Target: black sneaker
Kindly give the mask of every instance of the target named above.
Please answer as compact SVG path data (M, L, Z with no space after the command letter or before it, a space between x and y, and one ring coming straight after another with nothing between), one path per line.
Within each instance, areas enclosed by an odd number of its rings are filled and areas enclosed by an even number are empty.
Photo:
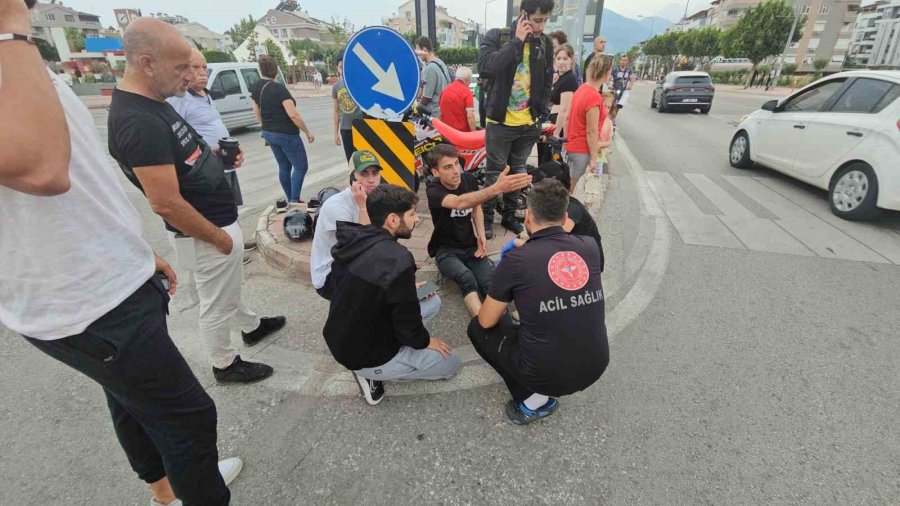
M247 347L253 346L269 335L284 327L286 323L286 318L283 316L278 316L276 317L264 317L260 318L259 326L254 330L250 332L242 332L243 341Z
M543 406L535 410L530 410L522 403L517 403L511 399L506 405L506 413L511 422L516 425L525 425L537 420L547 417L554 413L557 409L559 405L557 399L551 397Z
M287 199L280 199L276 201L275 206L277 213L286 213L288 208L288 204L286 200Z
M370 380L357 375L356 373L351 371L352 374L363 396L368 404L374 406L381 402L385 394L384 382L382 381Z
M493 223L485 223L485 236L487 240L490 240L494 238L494 232L492 227Z
M501 222L501 226L513 233L517 236L524 232L524 227L519 221L514 218L504 218Z
M237 356L232 364L228 367L224 369L213 368L214 377L218 383L241 383L245 384L254 383L265 379L269 377L273 374L273 368L267 364L249 362L243 361L240 356Z

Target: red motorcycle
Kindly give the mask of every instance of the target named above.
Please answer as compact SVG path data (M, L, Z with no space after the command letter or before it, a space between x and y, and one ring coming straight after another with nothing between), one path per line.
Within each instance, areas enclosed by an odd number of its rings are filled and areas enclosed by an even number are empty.
M420 115L408 117L415 125L416 144L414 149L415 159L415 168L421 179L427 176L426 171L425 154L438 144L443 143L453 145L459 151L459 162L464 172L469 172L476 176L481 186L484 182L484 172L487 157L485 137L485 130L477 130L473 132L464 132L456 129L439 120ZM541 143L553 139L554 123L545 123L542 128Z

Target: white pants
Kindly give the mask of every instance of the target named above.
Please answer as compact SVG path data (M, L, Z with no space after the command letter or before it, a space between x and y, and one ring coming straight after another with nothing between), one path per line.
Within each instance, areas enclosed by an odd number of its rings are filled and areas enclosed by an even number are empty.
M229 255L222 255L212 244L196 239L176 239L174 232L168 232L169 240L176 252L180 269L192 273L196 284L199 301L199 322L200 332L214 367L222 369L231 365L237 354L236 348L232 343L231 330L250 332L259 326L259 317L247 308L242 299L243 271L243 237L239 222L235 223L222 228L232 237L233 247ZM195 262L188 256L195 255Z

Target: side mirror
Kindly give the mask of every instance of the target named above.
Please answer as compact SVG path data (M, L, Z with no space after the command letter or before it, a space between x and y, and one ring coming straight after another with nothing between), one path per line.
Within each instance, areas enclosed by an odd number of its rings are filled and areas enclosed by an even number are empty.
M223 91L219 90L210 90L210 95L213 100L219 100L225 98L225 95Z
M763 110L773 112L777 112L778 100L771 100L764 103L761 108Z

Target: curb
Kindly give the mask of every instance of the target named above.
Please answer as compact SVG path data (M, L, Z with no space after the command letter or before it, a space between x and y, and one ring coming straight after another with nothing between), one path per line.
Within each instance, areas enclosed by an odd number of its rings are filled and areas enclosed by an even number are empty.
M270 205L263 211L258 220L255 234L259 252L269 264L287 273L291 276L307 284L311 284L309 255L296 251L281 243L270 230L273 225L273 217L276 213L274 205ZM605 201L606 194L610 185L610 174L604 173L601 179L601 192L590 204L582 201L589 212L595 220ZM438 272L434 260L430 258L420 267L420 272L425 273ZM495 258L499 251L487 253L491 258Z

